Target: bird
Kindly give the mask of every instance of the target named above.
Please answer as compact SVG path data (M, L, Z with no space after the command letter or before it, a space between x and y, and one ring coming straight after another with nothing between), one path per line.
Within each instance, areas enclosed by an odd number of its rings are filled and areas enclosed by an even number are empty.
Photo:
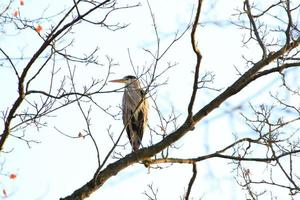
M145 127L147 126L148 120L148 113L149 105L147 100L145 96L145 91L143 90L139 81L134 75L128 75L120 79L111 80L110 82L119 83L123 83L125 84L122 102L122 115L123 123L126 128L127 135L133 150L134 151L138 150L141 144L142 138L144 134Z

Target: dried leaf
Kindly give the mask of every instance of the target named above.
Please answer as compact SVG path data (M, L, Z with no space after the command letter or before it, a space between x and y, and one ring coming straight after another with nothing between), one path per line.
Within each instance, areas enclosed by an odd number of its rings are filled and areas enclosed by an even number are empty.
M250 169L246 169L244 172L245 177L246 176L250 176Z
M15 17L19 16L19 11L17 10L16 9L13 13L14 18Z
M9 176L9 178L13 180L16 179L17 175L15 173L11 173Z
M41 32L43 28L42 27L41 25L37 25L35 28L35 31L39 33Z

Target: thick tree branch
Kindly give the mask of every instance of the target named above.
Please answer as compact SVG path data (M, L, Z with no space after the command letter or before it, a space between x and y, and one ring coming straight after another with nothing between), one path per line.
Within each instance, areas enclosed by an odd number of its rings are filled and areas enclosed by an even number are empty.
M286 38L286 42L287 44L290 43L291 39L290 41L291 37L291 28L293 24L292 15L291 16L290 1L288 0L285 1L286 6L285 9L287 14L288 20L287 26L285 32Z
M221 158L231 160L239 161L258 162L269 163L273 161L276 161L284 157L290 156L291 155L295 155L299 153L300 153L300 150L295 150L293 151L287 152L271 157L245 157L228 155L222 154L218 152L217 152L194 158L166 158L154 159L150 159L145 161L146 165L161 164L171 163L184 164L191 164L209 159L214 158Z
M240 91L248 85L253 80L253 76L256 76L261 69L265 67L272 62L291 50L299 46L300 44L300 37L296 40L286 45L285 45L277 51L272 54L270 54L264 59L262 59L256 63L238 79L230 86L223 92L209 103L196 113L193 117L193 121L196 123L202 119L213 110L218 107L227 99Z
M193 168L192 169L192 173L193 171L192 177L191 177L189 182L187 191L185 196L185 200L189 200L189 198L191 191L193 185L197 175L197 166L195 162L193 163L192 164Z
M200 50L197 46L198 45L196 39L196 32L198 24L200 19L200 15L202 4L202 0L199 0L195 18L192 28L191 35L191 42L193 50L196 55L196 61L194 79L193 88L192 93L188 107L188 114L187 121L192 124L194 123L192 119L193 113L193 107L198 89L198 83L200 67L202 56Z
M272 68L262 71L261 71L252 77L252 81L263 76L265 76L275 72L281 73L284 70L289 68L300 67L300 62L296 62L298 63L285 63L280 66Z

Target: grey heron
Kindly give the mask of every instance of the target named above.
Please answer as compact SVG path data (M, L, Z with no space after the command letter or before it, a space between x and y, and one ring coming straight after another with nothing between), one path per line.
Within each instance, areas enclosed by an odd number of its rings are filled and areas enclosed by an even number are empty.
M126 131L131 145L134 151L138 150L141 143L144 132L145 127L147 126L148 118L148 108L149 108L147 100L145 97L145 92L142 88L138 79L135 76L129 75L121 79L111 80L110 82L120 83L124 83L125 85L122 103L122 107L123 123L126 127Z

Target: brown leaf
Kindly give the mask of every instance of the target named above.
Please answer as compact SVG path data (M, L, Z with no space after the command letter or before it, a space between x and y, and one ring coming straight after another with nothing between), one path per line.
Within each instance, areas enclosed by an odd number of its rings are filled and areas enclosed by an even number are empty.
M13 180L16 179L17 175L15 173L11 173L9 176L9 178Z
M37 25L35 28L35 31L39 33L41 32L43 28L42 27L41 25Z

